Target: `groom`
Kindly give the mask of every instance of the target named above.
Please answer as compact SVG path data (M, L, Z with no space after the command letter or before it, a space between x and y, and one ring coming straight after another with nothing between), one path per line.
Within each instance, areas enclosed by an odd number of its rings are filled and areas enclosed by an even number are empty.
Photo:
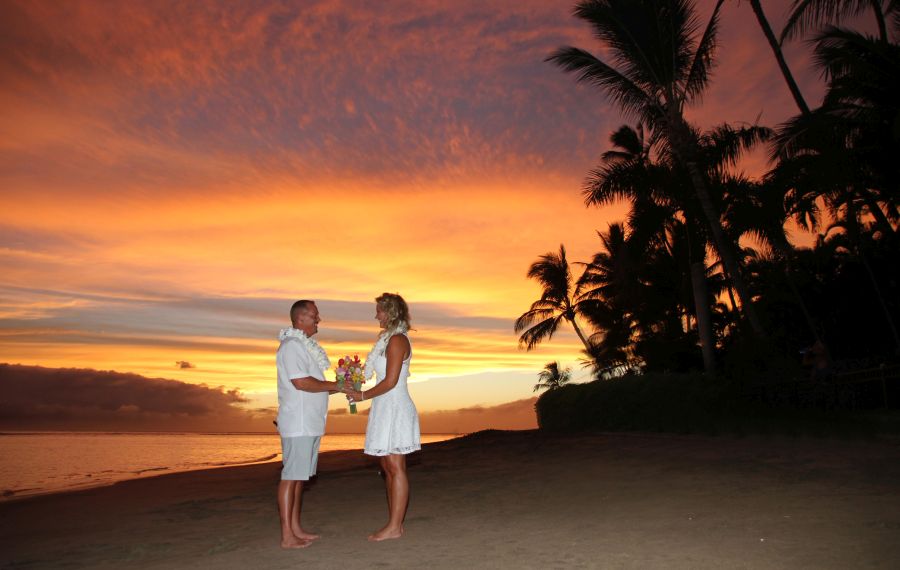
M281 548L304 548L320 536L304 531L300 522L303 482L315 475L320 441L325 429L329 393L338 391L337 382L325 382L323 371L331 367L324 350L311 338L317 333L320 320L318 309L313 301L301 300L294 303L290 311L292 327L282 330L279 336L281 343L276 355L279 405L277 424L281 439L283 459L283 468L278 489L278 503L281 526Z

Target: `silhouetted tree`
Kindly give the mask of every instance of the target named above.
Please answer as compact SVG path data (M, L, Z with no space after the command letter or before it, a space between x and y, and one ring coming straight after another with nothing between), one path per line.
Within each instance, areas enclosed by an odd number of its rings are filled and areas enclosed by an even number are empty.
M550 390L558 389L563 386L571 380L571 372L570 368L561 369L559 363L555 361L547 363L542 371L538 374L539 382L534 387L533 391L536 392L543 389Z
M694 5L686 0L593 0L577 3L573 14L590 24L596 37L608 48L609 58L617 65L610 65L584 50L573 47L560 48L547 59L567 71L578 72L578 80L598 86L618 103L625 114L638 117L642 123L659 132L675 158L689 173L693 189L729 278L740 296L742 309L754 331L761 336L764 330L753 308L752 298L744 283L736 252L724 233L720 216L710 196L708 182L701 167L696 134L683 116L684 107L700 98L709 81L717 32L718 16L723 0L718 1L702 34L698 38Z
M579 312L579 307L573 299L574 285L564 245L560 245L559 253L548 252L530 266L527 276L535 279L542 285L543 291L540 299L532 303L531 307L515 321L514 331L521 334L518 342L528 350L532 349L543 341L550 339L564 320L570 323L587 351L591 348L589 342L575 319Z

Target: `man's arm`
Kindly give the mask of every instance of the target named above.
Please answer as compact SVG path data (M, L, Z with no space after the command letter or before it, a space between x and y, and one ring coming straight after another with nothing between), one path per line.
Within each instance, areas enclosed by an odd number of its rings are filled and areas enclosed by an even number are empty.
M310 357L304 348L298 342L292 342L286 349L284 357L285 361L286 371L290 378L292 383L296 389L312 393L326 392L331 393L338 391L337 381L329 382L323 381L309 375L313 364Z
M312 393L325 392L333 393L339 391L337 381L322 381L310 376L299 378L292 378L291 382L296 389Z

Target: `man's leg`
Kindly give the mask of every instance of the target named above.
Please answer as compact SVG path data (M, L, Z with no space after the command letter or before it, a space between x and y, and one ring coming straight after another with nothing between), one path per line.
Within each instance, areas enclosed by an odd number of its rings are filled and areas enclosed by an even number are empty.
M291 480L280 480L278 488L278 504L281 527L281 544L282 548L304 548L310 545L310 540L299 537L295 535L292 529L292 520L295 508L299 511L300 496L302 492L302 482Z
M303 488L303 481L296 481L296 487L290 520L290 527L293 535L300 539L308 541L314 540L320 538L320 535L314 534L307 532L302 528L301 521L301 511Z

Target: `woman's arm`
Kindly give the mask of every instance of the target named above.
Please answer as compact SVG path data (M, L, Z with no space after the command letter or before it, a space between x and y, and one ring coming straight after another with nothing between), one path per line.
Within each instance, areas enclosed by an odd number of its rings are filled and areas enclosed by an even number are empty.
M389 391L395 387L398 381L403 362L409 354L410 346L408 338L404 335L400 334L395 334L389 341L385 353L387 362L386 365L386 374L384 379L374 387L368 390L358 391L354 390L346 392L356 401L368 400L381 395Z

